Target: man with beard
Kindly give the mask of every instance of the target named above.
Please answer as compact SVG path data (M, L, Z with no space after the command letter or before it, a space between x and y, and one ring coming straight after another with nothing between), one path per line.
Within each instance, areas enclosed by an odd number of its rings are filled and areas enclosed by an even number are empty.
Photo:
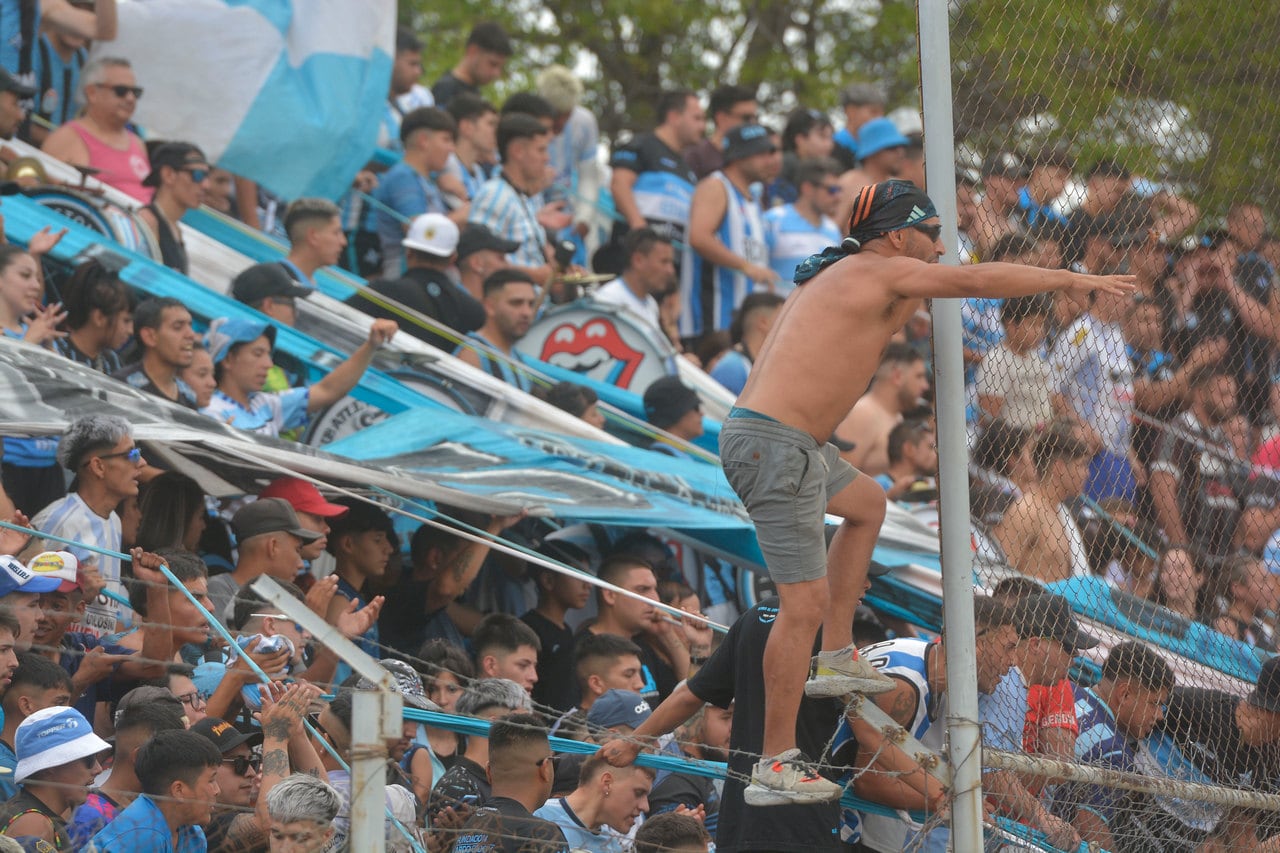
M1152 462L1149 487L1159 522L1170 542L1191 543L1207 554L1224 555L1229 552L1241 505L1239 487L1232 475L1230 444L1223 425L1237 413L1237 382L1224 363L1206 365L1191 378L1191 406L1172 420L1155 452Z
M693 269L693 276L681 278L680 338L693 339L712 331L729 329L733 312L748 294L757 288L773 290L780 277L768 264L768 249L763 216L758 199L751 192L752 183L766 183L773 178L777 149L768 130L758 124L745 124L726 133L724 147L724 166L700 181L691 200L687 243L681 269Z
M885 349L878 368L867 391L855 404L835 432L853 447L841 453L848 462L872 478L885 472L889 469L888 440L891 432L903 419L904 413L918 407L923 396L930 389L923 356L908 344L895 342Z
M527 392L533 387L529 374L514 368L512 362L520 363L524 358L514 350L515 344L527 334L536 314L537 294L534 280L526 273L518 269L511 268L496 272L484 281L484 306L486 321L478 331L469 333L467 337L483 344L489 349L496 350L506 358L496 359L484 351L464 343L456 353L461 360Z
M812 772L796 743L796 715L802 696L834 697L853 692L884 692L894 685L861 659L852 640L853 617L885 511L884 490L844 460L829 439L862 392L891 339L929 298L1009 297L1056 290L1079 299L1096 290L1122 294L1133 291L1132 276L1099 277L999 263L954 267L936 265L945 249L937 210L927 195L908 182L893 180L863 188L842 243L806 260L796 271L797 290L788 298L754 364L744 390L721 428L720 447L725 475L754 522L764 559L781 598L773 629L763 653L764 716L760 755L743 798L752 805L835 800L843 789ZM826 511L844 518L827 551L823 528ZM818 655L809 653L820 628L822 640Z
M910 503L913 494L917 496L928 493L936 496L936 477L938 469L937 438L932 426L928 421L913 419L903 421L894 427L889 434L887 452L889 465L885 473L874 478L884 489L888 499Z

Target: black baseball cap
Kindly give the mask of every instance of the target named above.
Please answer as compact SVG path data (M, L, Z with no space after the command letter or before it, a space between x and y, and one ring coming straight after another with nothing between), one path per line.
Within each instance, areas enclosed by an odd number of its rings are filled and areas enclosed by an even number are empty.
M249 733L242 732L232 724L217 717L206 717L189 727L190 731L199 734L213 743L220 753L224 754L242 744L256 745L262 743L263 735L260 731Z
M256 264L239 273L232 281L231 288L233 297L238 301L251 305L271 297L307 298L312 293L311 289L298 284L278 262Z
M0 92L7 91L15 93L20 98L29 98L34 96L36 92L35 88L23 82L5 69L0 68Z
M681 381L678 376L665 376L651 383L643 394L643 403L647 419L656 427L664 429L674 424L688 412L698 408L701 404L698 395Z
M478 251L491 250L505 255L516 251L520 246L519 242L503 239L485 226L477 223L468 223L462 230L456 249L456 253L458 261Z
M983 178L994 176L1005 177L1015 179L1025 179L1030 171L1023 160L1015 154L1001 151L993 153L987 156L982 163L980 173Z
M1083 631L1076 620L1067 599L1059 595L1047 593L1027 596L1016 601L1011 607L1012 620L1020 639L1045 638L1056 640L1073 651L1093 648L1099 644L1099 639Z
M156 147L150 154L150 172L142 182L144 186L156 187L160 185L162 167L167 166L175 170L193 166L209 170L209 164L203 152L194 144L183 142L167 142Z
M1273 713L1280 714L1280 657L1273 657L1263 664L1254 689L1245 699L1248 703L1262 709Z
M312 542L320 538L320 534L302 527L292 506L282 498L261 498L243 506L235 513L231 520L231 526L239 543L252 537L277 532L286 532L299 538L305 543Z
M724 136L723 151L723 159L726 164L762 153L773 153L777 148L768 129L758 124L745 124L731 130Z

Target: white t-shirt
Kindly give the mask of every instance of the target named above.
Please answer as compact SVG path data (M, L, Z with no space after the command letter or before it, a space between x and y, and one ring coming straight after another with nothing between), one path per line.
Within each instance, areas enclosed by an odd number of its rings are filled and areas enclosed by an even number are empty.
M1121 328L1117 323L1103 323L1085 313L1062 333L1050 360L1057 371L1062 390L1079 416L1099 433L1106 449L1113 454L1124 456L1128 452L1134 399L1133 368Z
M32 521L33 527L41 531L118 552L121 547L122 532L120 519L114 511L106 518L97 515L76 492L72 492L41 510ZM95 600L87 604L83 617L68 630L101 636L117 632L117 620L128 624L131 618L132 609L116 603L100 594ZM96 566L109 591L121 596L126 596L121 580L121 567L118 558L102 556L73 546L65 546L47 539L42 550L68 550L83 563Z
M1034 350L1022 355L1016 354L1004 343L989 351L977 369L975 380L978 395L1003 398L1004 404L1000 411L1000 419L1019 427L1033 431L1050 422L1053 416L1051 401L1057 386L1054 370L1042 353Z
M625 307L649 321L654 328L661 331L661 322L658 302L653 296L646 294L643 300L637 297L628 287L622 278L617 278L598 288L593 295L593 299L603 303Z

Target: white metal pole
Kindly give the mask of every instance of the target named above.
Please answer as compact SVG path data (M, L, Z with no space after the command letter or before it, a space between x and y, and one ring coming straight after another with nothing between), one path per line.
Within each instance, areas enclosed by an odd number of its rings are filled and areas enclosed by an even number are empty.
M365 853L384 853L386 837L385 795L387 751L384 726L392 714L398 729L402 712L400 695L386 690L358 690L353 694L350 766L350 805L351 827L348 849Z
M402 730L403 701L389 672L335 628L287 593L274 579L264 575L253 582L251 588L277 609L299 624L321 643L328 646L357 673L379 687L371 691L358 690L353 694L351 745L349 758L351 831L349 849L363 853L384 853L387 821L392 820L385 803L386 743L399 738ZM406 829L401 825L398 830L412 841Z
M962 851L982 850L981 730L978 718L967 463L967 453L960 303L956 299L934 300L932 306L939 465L941 549L947 683L949 754L952 769L951 834L952 849ZM947 252L941 262L957 264L954 130L947 0L918 0L920 72L927 188L940 215Z

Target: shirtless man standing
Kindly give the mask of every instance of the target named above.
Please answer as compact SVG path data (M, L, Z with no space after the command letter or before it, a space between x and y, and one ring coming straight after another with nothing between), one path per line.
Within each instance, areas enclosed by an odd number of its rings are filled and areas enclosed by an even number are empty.
M923 355L905 343L890 343L885 350L868 391L857 402L836 431L837 436L853 444L853 449L841 453L845 460L862 472L873 477L886 472L889 466L888 437L893 428L901 422L905 412L918 407L929 386Z
M1081 533L1066 503L1082 494L1089 471L1092 449L1066 428L1049 431L1039 438L1033 450L1033 458L1040 480L1026 491L1005 513L991 532L1003 550L1009 565L1025 575L1049 583L1090 573Z
M802 690L811 697L883 692L895 686L859 656L852 640L853 617L885 510L884 489L840 458L834 444L824 444L865 388L891 336L919 309L924 298L1009 297L1062 289L1081 301L1095 288L1119 293L1133 290L1132 276L1102 277L998 263L958 267L934 265L944 250L937 213L928 196L907 181L892 180L865 187L858 196L844 243L809 259L796 270L797 290L788 298L720 435L721 457L726 476L749 511L781 603L764 655L765 727L762 754L743 797L751 805L825 801L839 798L842 788L820 776L795 747L795 726ZM830 575L823 531L825 510L845 519L831 544ZM823 651L811 662L808 653L821 626ZM817 664L814 677L805 682L811 663Z

